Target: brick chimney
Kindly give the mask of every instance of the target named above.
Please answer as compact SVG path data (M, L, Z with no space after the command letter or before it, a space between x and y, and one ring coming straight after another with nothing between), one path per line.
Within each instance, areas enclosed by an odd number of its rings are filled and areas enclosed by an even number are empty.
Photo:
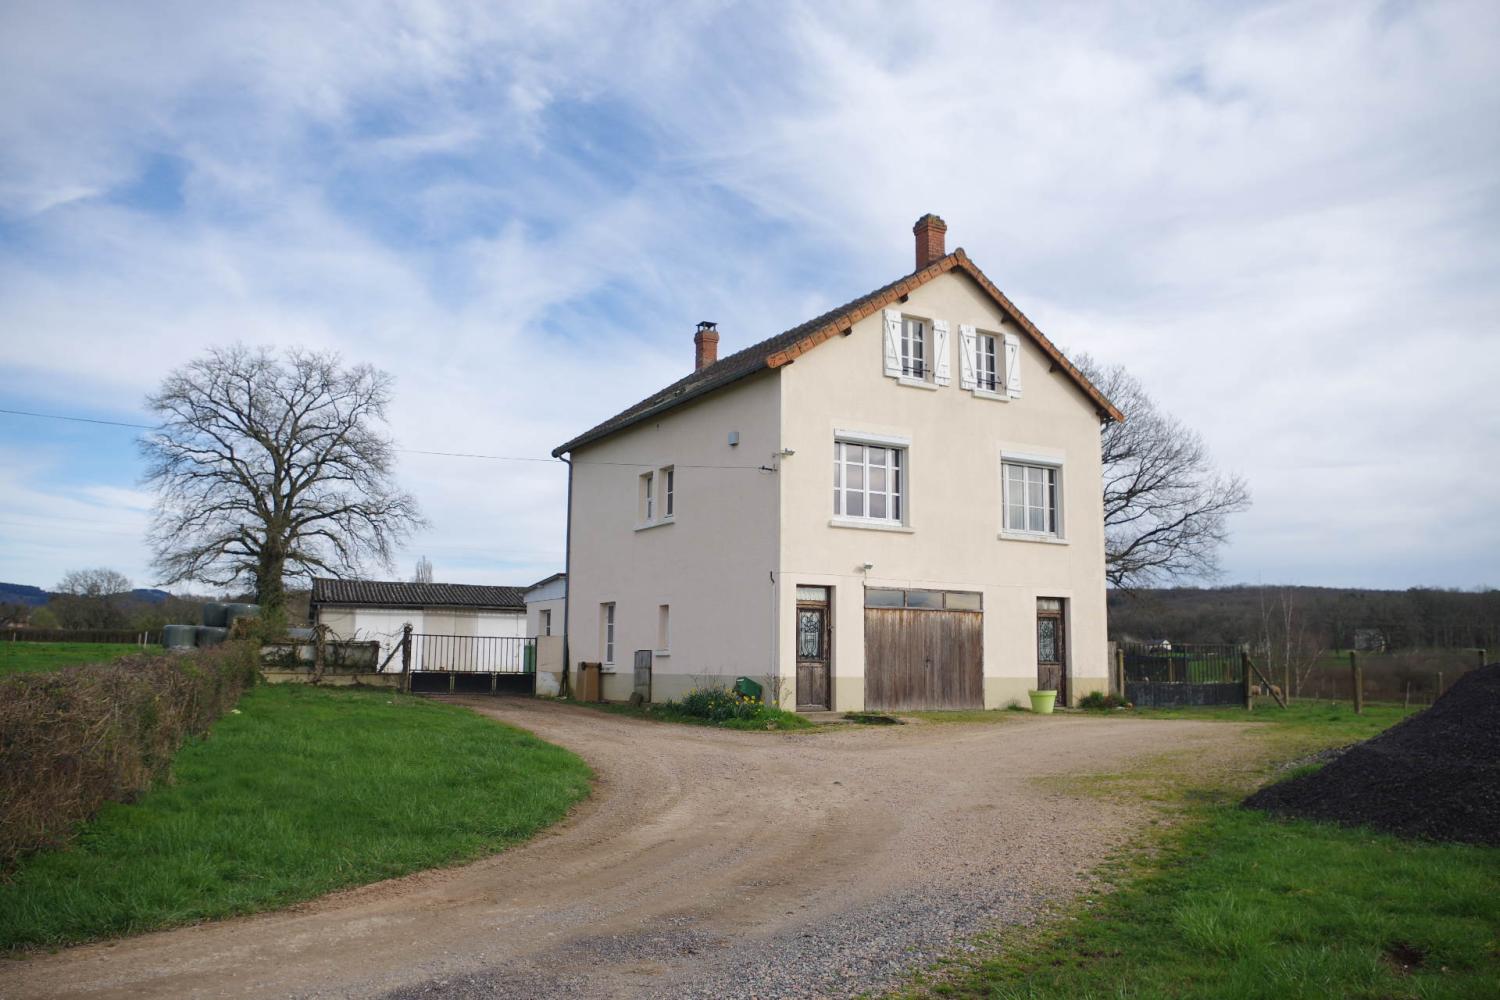
M695 347L695 370L701 370L717 361L719 334L714 321L703 321L698 324L693 340Z
M915 251L916 269L920 270L946 255L945 245L946 223L936 215L929 213L919 218L913 228L915 239Z

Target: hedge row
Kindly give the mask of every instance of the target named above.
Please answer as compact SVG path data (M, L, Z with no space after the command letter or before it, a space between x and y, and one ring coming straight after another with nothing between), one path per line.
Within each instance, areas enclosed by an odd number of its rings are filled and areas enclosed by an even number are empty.
M107 801L130 801L167 773L174 753L188 738L206 733L212 723L232 707L257 676L256 652L252 643L234 643L189 655L143 654L102 664L73 667L52 672L18 674L0 680L0 871L9 868L21 854L61 843Z

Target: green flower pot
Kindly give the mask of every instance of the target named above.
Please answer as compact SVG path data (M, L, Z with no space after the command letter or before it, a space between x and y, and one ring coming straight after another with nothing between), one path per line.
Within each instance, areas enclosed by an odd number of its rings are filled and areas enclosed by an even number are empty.
M1039 714L1051 714L1054 708L1057 692L1053 690L1037 691L1028 691L1031 703L1032 711Z

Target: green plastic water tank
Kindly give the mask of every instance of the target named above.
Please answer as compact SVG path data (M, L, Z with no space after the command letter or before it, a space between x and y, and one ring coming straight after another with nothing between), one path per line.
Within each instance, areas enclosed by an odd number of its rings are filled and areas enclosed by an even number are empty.
M210 626L197 626L196 631L196 644L199 648L221 644L229 634L227 628Z
M741 676L736 679L732 689L746 697L758 700L762 698L763 689L761 684L747 677Z
M162 645L168 649L186 649L193 648L196 644L196 636L197 626L175 624L164 626L162 633Z
M210 627L225 627L228 608L226 604L214 602L202 604L201 611L201 621L203 626Z
M537 651L535 644L527 644L524 650L524 672L529 674L535 672L536 666Z
M247 603L230 603L225 605L225 619L223 623L226 627L231 627L235 621L241 618L249 618L258 617L260 610L259 605Z

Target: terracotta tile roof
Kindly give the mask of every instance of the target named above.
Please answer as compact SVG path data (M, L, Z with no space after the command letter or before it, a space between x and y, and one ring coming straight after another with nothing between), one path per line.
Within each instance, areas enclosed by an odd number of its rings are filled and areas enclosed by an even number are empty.
M786 365L823 342L851 328L855 323L881 310L946 272L960 270L974 280L1016 325L1020 327L1094 403L1101 416L1123 422L1124 416L979 269L960 248L915 272L692 373L554 449L552 455L559 456L756 373Z
M315 605L345 605L367 607L454 607L481 610L525 611L524 589L517 587L318 578L313 580L311 603Z

